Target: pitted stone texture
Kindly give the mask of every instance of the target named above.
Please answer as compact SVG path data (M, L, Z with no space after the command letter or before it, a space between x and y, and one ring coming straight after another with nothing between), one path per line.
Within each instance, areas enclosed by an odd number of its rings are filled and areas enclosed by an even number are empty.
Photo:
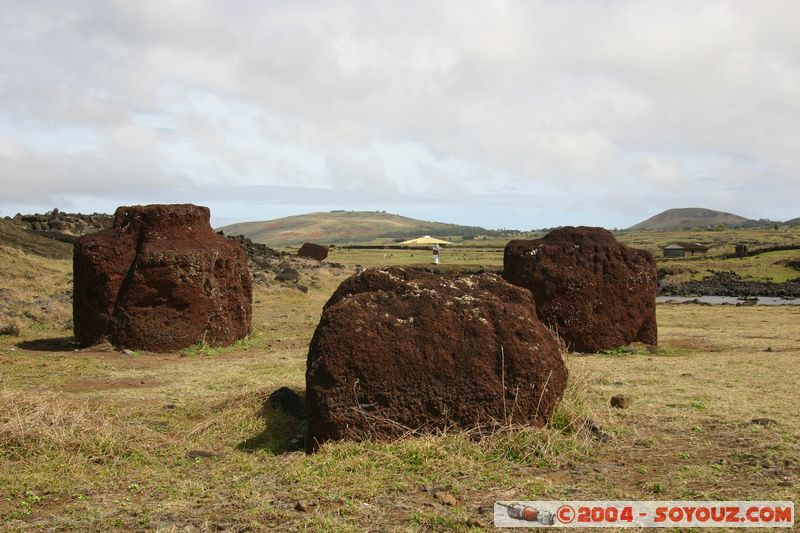
M74 291L73 308L76 340L83 344L91 344L107 338L117 347L155 351L171 351L202 342L212 345L227 345L249 333L252 315L251 305L252 291L246 256L241 246L214 233L209 223L210 215L208 208L186 204L121 207L116 211L112 228L81 237L76 241L74 251Z
M448 428L488 428L505 423L541 425L547 421L562 396L567 380L567 371L555 336L538 320L530 292L510 284L495 274L474 275L434 273L408 268L372 269L348 278L327 302L309 349L307 368L308 450L312 451L324 441L342 439L392 438L411 432L432 432Z
M586 352L615 348L636 341L652 344L657 344L656 304L657 275L654 259L649 252L628 247L618 243L610 232L602 228L580 227L566 227L553 231L541 239L510 241L505 248L503 277L509 282L529 289L533 294L540 320L557 332L570 349Z

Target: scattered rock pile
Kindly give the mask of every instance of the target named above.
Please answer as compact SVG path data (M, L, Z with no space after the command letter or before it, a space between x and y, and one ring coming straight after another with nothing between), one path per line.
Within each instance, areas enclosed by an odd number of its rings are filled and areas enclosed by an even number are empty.
M83 344L91 344L108 337L116 347L159 351L177 350L201 341L213 345L227 345L249 333L251 321L251 280L247 265L247 258L241 246L215 234L209 225L210 209L189 204L121 207L115 213L113 226L107 230L80 237L76 242L73 256L74 274L73 316L76 340Z
M503 277L509 282L529 289L533 294L539 318L558 333L572 350L591 352L618 347L637 341L652 344L657 343L657 328L655 312L655 300L657 285L655 261L649 252L631 248L618 243L610 232L601 228L579 227L566 227L553 231L541 239L510 241L505 248Z
M6 220L13 222L24 228L38 233L42 233L55 238L59 238L58 233L68 237L62 239L74 242L74 237L87 234L110 228L113 222L111 215L95 213L91 214L65 213L56 208L44 214L23 215L19 213L12 218L6 216Z
M285 257L289 255L288 253L275 250L261 243L256 243L242 235L226 236L230 240L239 244L244 250L247 256L250 268L254 270L272 270ZM225 236L222 230L216 233L221 236Z
M307 447L310 451L329 439L391 438L410 432L426 432L449 428L488 428L499 423L544 424L563 394L568 374L555 335L538 320L530 291L509 284L495 274L469 275L454 273L435 273L409 268L368 269L347 279L327 302L309 349L306 373L308 425Z
M298 283L306 274L324 268L339 270L344 269L344 265L336 263L324 263L317 259L310 259L306 257L294 256L287 252L275 250L263 244L255 242L241 235L227 236L227 238L241 245L247 254L249 267L252 274L253 283L269 288L276 281L282 285L298 289L303 292L308 292L308 283L312 283L315 276L311 275L309 280ZM224 236L223 231L217 231L218 235ZM323 247L327 253L327 247Z
M659 293L663 295L674 296L721 296L742 297L749 296L787 298L800 298L800 278L781 283L762 281L746 280L733 271L711 271L711 276L701 280L693 280L680 283L676 283L665 280L660 284Z

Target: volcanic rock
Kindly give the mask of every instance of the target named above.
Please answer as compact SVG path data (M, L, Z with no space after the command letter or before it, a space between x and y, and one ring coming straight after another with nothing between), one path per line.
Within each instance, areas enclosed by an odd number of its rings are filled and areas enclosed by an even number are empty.
M610 401L610 405L615 408L622 409L627 409L630 405L631 402L629 397L619 394L621 395L615 395L611 397Z
M791 279L781 283L776 283L769 281L745 280L738 273L731 271L717 271L709 270L711 275L701 280L692 280L681 283L662 283L659 289L660 294L676 296L719 296L742 297L748 296L755 297L800 298L800 278Z
M245 253L241 246L215 234L209 225L210 209L189 204L119 207L115 214L111 229L79 237L74 246L74 291L73 308L76 340L83 344L91 344L107 337L116 347L156 351L176 350L200 342L216 345L227 345L249 333L251 322L251 282Z
M288 267L283 269L275 278L276 281L291 282L296 283L300 280L300 275L298 271L292 267Z
M657 344L657 328L655 310L655 299L657 284L655 262L650 252L631 248L618 243L610 232L601 228L579 227L566 227L553 231L541 239L510 241L505 248L503 277L511 283L530 289L534 297L539 318L559 335L573 351L591 352L623 346L635 341Z
M44 214L30 214L26 215L18 214L12 219L20 226L35 232L50 232L50 237L57 238L59 233L70 235L81 235L98 231L111 227L113 218L109 215L95 213L90 215L77 213L63 213L56 208Z
M308 425L307 450L312 451L325 441L341 439L393 438L408 433L424 433L450 428L488 428L505 423L544 425L566 388L567 370L554 335L538 319L530 292L507 283L496 274L472 275L430 272L409 268L369 269L344 281L325 306L309 348L306 377Z
M322 245L311 243L304 243L300 248L297 253L298 256L308 258L315 259L320 262L325 260L328 255L328 247Z
M263 244L254 242L252 240L241 235L234 236L226 236L229 239L241 245L244 249L248 257L250 270L274 270L283 257L289 253L275 250ZM218 235L225 236L222 231L217 231Z
M268 407L280 410L291 416L302 419L305 419L305 406L301 397L293 390L287 387L282 387L271 393L265 402L265 407Z

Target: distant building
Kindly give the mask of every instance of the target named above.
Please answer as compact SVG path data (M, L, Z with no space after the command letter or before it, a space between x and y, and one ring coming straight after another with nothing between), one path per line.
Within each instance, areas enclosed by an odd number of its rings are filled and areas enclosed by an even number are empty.
M682 242L678 243L672 243L662 248L664 257L680 257L700 255L705 255L709 248L699 243L687 243Z

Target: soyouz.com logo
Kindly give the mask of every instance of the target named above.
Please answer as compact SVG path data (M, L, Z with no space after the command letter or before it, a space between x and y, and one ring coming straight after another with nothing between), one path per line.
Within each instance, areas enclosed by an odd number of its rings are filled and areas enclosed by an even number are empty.
M794 523L794 503L787 501L512 501L508 502L496 502L494 508L494 526L499 527L632 527L703 527L750 528L754 527L777 528L791 528Z

